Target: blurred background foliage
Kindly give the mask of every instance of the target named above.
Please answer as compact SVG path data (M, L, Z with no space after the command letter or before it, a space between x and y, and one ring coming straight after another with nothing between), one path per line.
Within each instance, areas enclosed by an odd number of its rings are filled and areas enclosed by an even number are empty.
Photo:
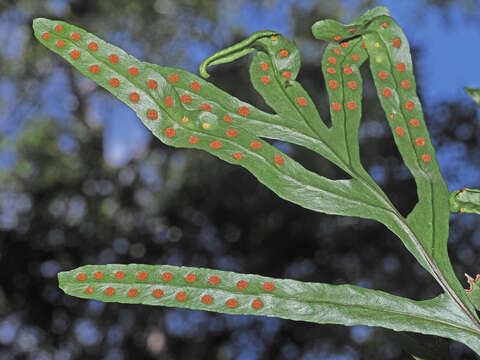
M40 45L32 36L31 22L34 17L60 18L82 27L146 61L195 71L203 58L257 30L275 29L296 40L304 61L299 79L315 99L321 115L328 121L327 97L319 65L324 44L313 39L309 28L317 19L332 18L347 22L372 6L386 4L411 40L419 90L444 174L451 191L463 186L480 187L480 112L462 91L462 85L479 85L480 4L476 1L400 1L348 0L339 1L287 0L152 0L146 1L114 0L0 0L0 360L21 359L50 360L89 359L303 359L403 359L407 356L385 330L363 327L321 326L305 323L258 317L220 315L206 312L100 303L68 297L57 288L56 273L86 264L137 263L198 266L337 284L350 283L417 299L434 297L441 290L392 234L374 221L318 214L281 200L240 167L234 167L198 151L168 148L148 134L130 110ZM405 215L414 206L417 194L411 176L398 155L365 66L364 102L360 144L364 165ZM452 216L449 250L458 276L480 272L480 221L475 215ZM248 81L248 58L212 69L212 82L243 100L268 110ZM302 148L283 143L274 143L309 168L334 179L343 177L337 168ZM443 346L453 359L472 359L476 357L462 344L423 337L421 343Z

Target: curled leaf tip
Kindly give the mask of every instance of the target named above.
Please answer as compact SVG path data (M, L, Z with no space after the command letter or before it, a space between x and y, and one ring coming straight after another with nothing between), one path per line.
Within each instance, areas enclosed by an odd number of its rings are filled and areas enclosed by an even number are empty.
M201 76L208 79L210 75L209 75L206 69L208 66L231 62L252 52L255 51L254 43L261 38L275 36L279 35L278 32L266 30L267 31L259 31L254 33L246 39L236 44L219 51L202 61L199 68L199 72Z

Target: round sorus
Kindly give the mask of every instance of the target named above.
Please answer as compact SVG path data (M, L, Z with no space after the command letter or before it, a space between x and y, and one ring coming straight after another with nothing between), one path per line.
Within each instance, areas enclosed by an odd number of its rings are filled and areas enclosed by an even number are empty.
M175 73L174 73L170 75L169 74L168 80L173 83L178 82L179 80L179 75Z
M212 276L210 276L208 282L212 285L217 285L220 281L219 277L214 275Z
M410 124L414 127L419 127L420 124L418 120L414 118L415 119L411 119L410 122Z
M431 156L428 154L423 154L422 156L422 160L425 162L430 162L431 160Z
M128 70L128 73L133 76L137 76L139 73L139 72L138 68L134 67L130 67Z
M263 302L259 299L255 299L252 303L251 307L257 310L262 308L263 306Z
M406 66L405 63L402 62L398 62L396 66L396 70L399 72L404 72L406 70Z
M46 40L48 40L50 38L50 34L47 32L46 32L42 34L42 38Z
M55 27L55 31L59 32L63 30L63 26L61 25L56 25Z
M250 145L253 149L257 150L262 148L262 146L261 142L255 140L251 142Z
M243 156L240 152L237 152L233 154L234 159L236 160L240 160Z
M191 273L186 275L185 280L190 283L195 282L197 278L197 276L195 274Z
M65 42L64 40L60 40L56 42L56 47L61 48L65 46Z
M158 84L156 80L151 79L147 81L147 86L151 89L153 90L157 88L158 86Z
M195 91L197 91L201 89L201 84L198 82L193 82L190 84L190 88Z
M152 294L155 298L159 298L163 296L163 291L160 289L157 289L153 290Z
M134 102L138 102L140 98L139 94L135 92L131 93L129 96L130 100Z
M97 51L98 49L98 44L95 42L91 42L88 44L88 48L92 51ZM117 63L118 61L118 56L117 58ZM113 56L112 54L111 56Z
M171 138L175 136L176 132L174 128L173 127L169 127L164 130L165 137L166 135L169 138Z
M111 296L115 294L115 292L114 288L110 287L107 287L104 292L106 294L104 295Z
M125 273L122 271L117 271L115 274L115 278L120 280L124 278L125 277Z
M76 279L80 281L82 281L86 280L87 277L86 276L84 273L79 273L78 275L77 273Z
M98 279L102 279L104 275L103 272L99 271L98 271L94 273L94 278L98 280Z
M144 271L140 271L139 273L138 271L136 278L137 276L137 279L142 281L147 279L148 277L148 273Z
M173 277L172 273L168 272L164 272L162 275L162 280L166 281L170 281Z
M248 107L244 106L240 106L237 111L238 111L238 114L244 116L248 116L250 113L250 111Z
M388 73L385 71L381 71L378 73L378 77L383 80L386 80L388 77Z
M90 286L88 286L85 290L85 294L89 294L93 293L94 289Z
M238 135L238 131L234 129L229 129L226 131L226 135L230 137L236 137Z
M96 65L92 65L89 67L89 71L93 73L97 73L101 70L100 69L99 65L98 65L94 64Z
M175 297L177 301L182 302L186 301L187 300L187 296L185 292L181 291L177 293L176 292L176 297Z
M173 96L166 96L164 100L165 106L168 107L173 107L174 103L174 101L172 97Z
M273 291L275 289L275 285L271 282L267 282L263 283L263 289L266 291Z
M279 51L279 56L282 58L284 58L288 56L289 54L288 50L284 49L283 49Z
M158 118L158 113L157 111L152 109L147 112L147 115L148 119L153 120L159 119Z
M415 141L417 145L421 147L425 146L426 142L424 138L420 137L417 137Z
M118 78L111 78L110 81L109 80L111 86L114 87L118 87L120 83Z
M275 155L274 158L275 163L278 165L282 165L284 164L284 160L282 156L280 155Z
M238 301L234 299L231 298L226 301L226 306L233 309L234 307L235 309L238 305Z
M222 144L221 141L215 140L217 141L213 141L210 143L210 147L213 149L217 149L215 150L222 148Z
M400 136L404 136L405 132L405 130L401 127L397 127L395 130L398 135Z
M182 94L180 98L182 102L186 104L191 103L192 99L190 95L188 94Z
M189 142L193 145L197 144L199 141L199 140L198 136L192 136L189 138Z
M202 296L201 300L204 304L208 304L207 305L212 303L213 301L213 297L207 294L203 296Z
M80 34L75 32L76 33L72 33L71 36L71 38L74 40L78 40L82 37L81 36Z
M70 52L70 56L74 59L78 59L80 56L80 52L78 50L74 50Z
M236 285L238 289L243 290L245 290L248 286L249 285L247 281L243 280L239 280L241 281L238 281Z
M111 54L109 57L109 61L112 63L117 64L119 62L119 58L118 55L114 54Z
M130 297L136 297L138 294L138 290L133 288L129 290L127 294Z

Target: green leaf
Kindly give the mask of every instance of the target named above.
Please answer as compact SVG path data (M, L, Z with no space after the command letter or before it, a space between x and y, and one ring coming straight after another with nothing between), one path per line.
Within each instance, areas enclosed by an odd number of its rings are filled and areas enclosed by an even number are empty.
M315 38L340 41L349 45L348 38L361 36L362 44L370 59L370 67L380 102L393 133L395 141L403 160L413 175L417 186L418 202L405 221L399 214L390 222L385 223L391 230L400 220L405 226L404 231L396 232L406 246L423 266L434 276L443 288L468 315L473 322L479 325L478 318L474 310L453 270L447 251L447 245L449 230L449 197L448 190L441 174L435 154L423 116L420 100L417 95L408 41L401 29L385 8L370 11L347 26L331 20L320 21L313 25L312 30Z
M476 88L466 87L464 89L477 104L478 105L480 106L480 89Z
M476 351L480 351L480 342L474 326L464 322L465 316L457 306L445 295L426 301L414 301L382 292L349 285L332 285L266 277L200 268L159 265L155 266L131 264L127 265L112 264L95 266L89 265L58 274L60 288L68 294L81 298L113 302L187 308L233 314L245 314L269 316L323 324L362 325L385 327L397 331L414 331L445 337L466 343Z
M310 209L327 213L356 216L373 219L391 216L390 212L362 182L352 179L334 181L307 170L298 163L258 136L264 136L299 143L310 147L339 164L340 160L335 154L336 139L310 129L309 124L298 122L298 117L305 119L316 112L305 92L293 79L297 71L294 65L286 67L293 72L288 91L298 95L287 107L293 115L289 117L267 114L229 95L200 78L186 71L153 65L139 61L113 45L109 44L81 29L63 22L37 18L34 22L35 36L46 46L63 57L83 74L96 82L131 107L142 121L161 141L171 146L202 149L230 163L245 167L263 183L283 198ZM269 49L271 56L284 50L288 52L287 60L270 61L270 70L264 73L272 77L272 87L276 86L273 76L282 76L284 62L295 64L296 53L291 42L278 34L276 40L271 40L272 32L254 34L255 46L272 43L276 50ZM60 25L61 31L54 30ZM267 56L263 53L256 56ZM347 165L339 165L347 169Z
M480 190L476 189L463 188L462 190L458 190L451 193L449 200L450 205L450 209L452 213L471 213L480 214Z

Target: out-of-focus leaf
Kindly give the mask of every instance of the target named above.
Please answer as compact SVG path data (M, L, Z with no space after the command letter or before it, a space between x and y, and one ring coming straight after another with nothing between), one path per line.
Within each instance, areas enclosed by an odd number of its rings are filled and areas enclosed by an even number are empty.
M455 191L450 194L449 203L450 201L450 209L452 213L471 213L480 214L480 190L476 189L463 188L465 189Z
M469 87L465 87L464 89L473 100L480 106L480 89L476 88Z
M319 283L310 283L287 279L281 279L202 268L134 264L124 265L111 264L109 265L89 265L58 274L60 288L68 294L82 298L113 302L189 308L232 314L247 314L268 316L326 324L359 325L379 326L398 331L413 331L445 337L466 343L480 352L480 345L474 324L464 324L464 314L446 294L427 301L415 301L381 292L349 285L331 285Z
M476 275L475 279L470 276L470 275L466 274L465 275L470 286L470 288L466 290L466 292L468 296L474 305L475 305L476 309L480 311L480 283L479 285L480 279L480 274Z

